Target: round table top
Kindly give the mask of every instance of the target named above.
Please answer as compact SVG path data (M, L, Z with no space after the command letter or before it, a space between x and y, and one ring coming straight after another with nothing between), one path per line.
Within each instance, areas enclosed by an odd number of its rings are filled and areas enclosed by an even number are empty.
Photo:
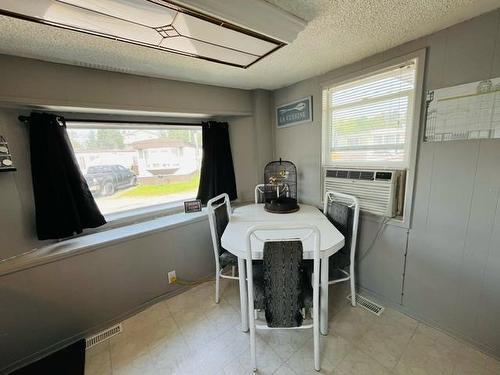
M304 224L316 226L320 233L320 257L325 258L331 256L344 246L344 237L324 215L318 208L309 205L299 204L300 208L298 211L286 214L280 214L270 213L264 210L264 204L252 204L235 208L230 218L229 223L224 232L221 241L222 247L238 257L246 257L247 245L246 240L246 236L248 229L256 225L264 225L268 224L288 226ZM261 259L263 254L263 241L260 239L276 239L290 236L295 238L305 237L309 230L291 230L290 234L280 231L276 233L271 230L256 231L259 238L251 237L252 257L255 259ZM303 245L304 250L303 259L313 259L313 238L310 236L304 240Z

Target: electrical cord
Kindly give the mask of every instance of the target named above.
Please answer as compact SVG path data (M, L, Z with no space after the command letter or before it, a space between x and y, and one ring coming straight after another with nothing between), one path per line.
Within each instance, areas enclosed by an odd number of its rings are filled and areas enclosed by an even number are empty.
M358 259L358 262L360 262L370 253L383 230L391 219L392 219L396 216L392 216L390 217L385 217L380 224L380 225L375 236L369 246L362 252L359 253L361 253Z

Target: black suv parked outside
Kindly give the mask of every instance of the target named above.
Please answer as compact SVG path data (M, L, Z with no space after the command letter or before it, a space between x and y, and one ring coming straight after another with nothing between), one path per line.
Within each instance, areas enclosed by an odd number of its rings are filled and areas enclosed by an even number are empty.
M97 166L92 166L88 168L85 178L90 190L94 194L96 193L100 195L107 196L113 195L118 189L134 186L137 184L137 177L132 171L120 165L101 165Z

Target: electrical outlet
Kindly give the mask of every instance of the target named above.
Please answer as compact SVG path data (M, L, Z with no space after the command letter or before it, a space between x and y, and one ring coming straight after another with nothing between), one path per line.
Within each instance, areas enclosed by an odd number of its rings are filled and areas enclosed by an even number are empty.
M175 283L177 279L176 277L176 273L174 269L173 271L168 272L168 280L169 284Z

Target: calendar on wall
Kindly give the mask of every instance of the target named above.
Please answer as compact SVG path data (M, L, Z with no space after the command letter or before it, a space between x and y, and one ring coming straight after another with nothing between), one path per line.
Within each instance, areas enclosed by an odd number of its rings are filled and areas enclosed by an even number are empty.
M443 141L477 139L500 138L500 77L436 90L428 91L426 99L426 125L424 141L429 142L439 142Z

